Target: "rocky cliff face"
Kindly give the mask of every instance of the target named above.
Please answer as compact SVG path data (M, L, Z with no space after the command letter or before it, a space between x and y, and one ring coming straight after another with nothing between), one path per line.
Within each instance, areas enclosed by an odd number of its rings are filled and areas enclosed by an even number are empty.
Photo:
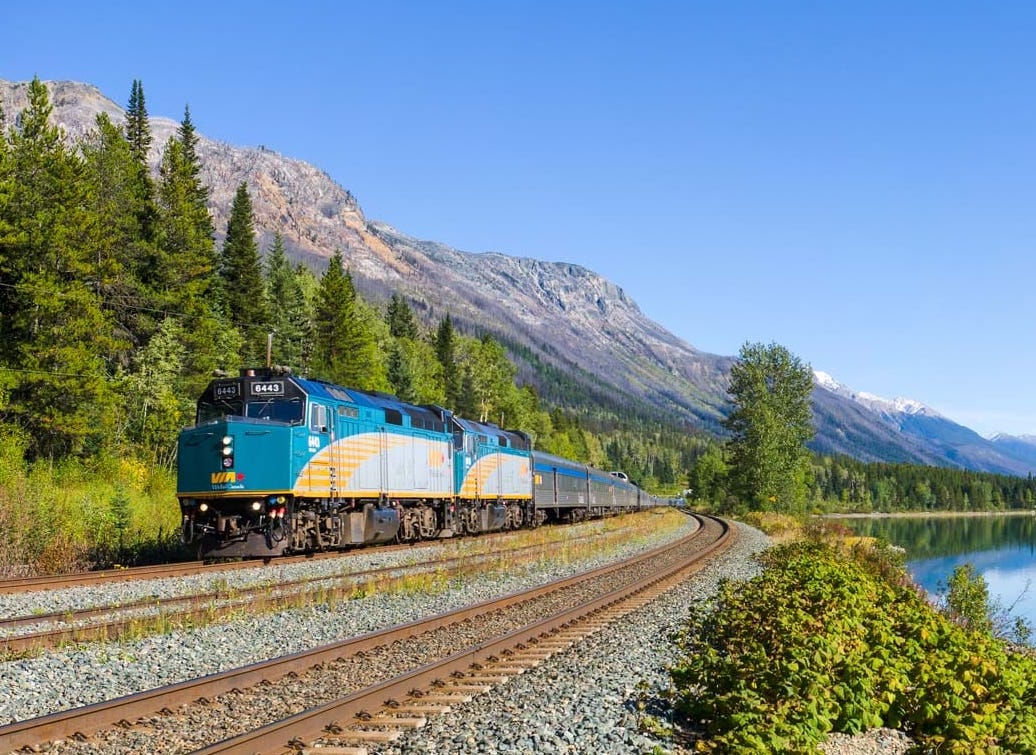
M436 243L414 239L386 224L367 220L354 197L318 168L262 147L239 147L200 136L198 151L203 164L203 180L210 188L210 204L218 236L224 234L234 193L241 182L248 184L262 248L266 249L275 232L283 234L289 253L321 272L333 251L340 248L359 288L369 295L385 300L393 290L411 298L429 324L448 311L460 327L488 331L525 352L521 376L539 380L542 395L552 394L543 372L531 368L532 360L549 365L579 389L631 411L651 410L715 432L726 409L727 377L732 358L702 353L649 319L618 285L581 266L490 253L474 254ZM819 449L863 458L965 466L1024 474L1028 463L1002 456L989 444L962 456L946 441L935 442L908 424L895 427L844 397L818 386L814 396ZM124 119L123 110L94 87L76 82L50 82L55 121L75 140L92 131L97 113L106 112L116 123ZM27 84L0 81L0 100L10 124L25 106ZM156 169L166 143L179 124L170 118L152 117L152 162ZM967 446L975 445L971 432Z
M279 230L291 255L320 271L335 249L341 249L359 288L379 298L397 290L419 302L417 309L435 318L448 311L461 327L484 329L528 347L538 358L575 374L579 382L598 383L597 390L611 390L632 405L644 403L715 428L724 406L727 358L701 353L646 317L619 286L580 266L491 254L472 254L410 237L386 224L368 221L353 196L318 168L262 147L242 147L211 140L199 133L198 153L203 163L202 180L210 187L210 204L218 237L224 233L236 187L245 181L249 188L262 249ZM55 109L52 120L63 128L70 139L82 139L94 129L97 113L106 112L116 123L124 120L124 111L94 87L76 82L47 82ZM156 172L163 149L179 123L169 118L152 116L152 163ZM26 106L27 83L0 82L0 100L10 120Z

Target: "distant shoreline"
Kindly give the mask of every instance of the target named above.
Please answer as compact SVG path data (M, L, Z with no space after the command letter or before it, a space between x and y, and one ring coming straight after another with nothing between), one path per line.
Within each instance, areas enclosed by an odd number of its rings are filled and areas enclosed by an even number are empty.
M816 515L816 518L845 519L878 518L935 518L968 517L1013 516L1026 515L1031 516L1036 515L1036 511L1030 510L1007 510L1003 511L938 511L928 512L908 511L891 513L887 512L861 513L835 513Z

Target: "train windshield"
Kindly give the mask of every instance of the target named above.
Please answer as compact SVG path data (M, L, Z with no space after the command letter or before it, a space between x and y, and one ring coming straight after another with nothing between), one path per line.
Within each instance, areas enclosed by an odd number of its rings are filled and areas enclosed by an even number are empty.
M272 420L294 424L303 422L304 413L304 401L298 397L271 397L264 399L250 399L246 405L246 416L251 418Z
M230 416L297 424L302 423L304 416L304 401L299 397L280 396L280 397L257 398L244 401L239 397L226 399L204 399L198 402L197 424L203 424Z
M243 402L239 397L226 399L203 399L198 402L197 411L197 421L198 425L221 419L227 416L244 416Z

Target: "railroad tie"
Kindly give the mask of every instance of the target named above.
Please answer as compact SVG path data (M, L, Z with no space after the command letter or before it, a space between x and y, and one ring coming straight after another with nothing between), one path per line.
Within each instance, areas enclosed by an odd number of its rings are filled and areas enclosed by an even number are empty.
M451 692L438 690L427 694L420 699L424 702L436 702L447 703L470 702L473 695L462 692Z
M381 711L367 723L370 725L376 725L390 727L397 727L403 729L417 729L422 728L427 725L427 717L408 717L397 715L395 711Z
M495 666L487 670L487 676L484 676L472 674L468 679L473 681L477 679L480 680L496 680L505 681L512 676L523 674L527 671L527 665L510 665L506 666ZM522 662L515 659L509 659L513 664Z
M510 676L498 675L488 675L478 674L467 678L467 681L474 684L478 684L493 685L506 683L510 678ZM501 675L507 671L500 670Z
M487 692L492 689L492 685L488 684L476 684L454 683L445 688L444 691L451 692L449 691L477 694Z
M346 741L352 741L382 743L394 742L402 736L402 731L398 729L393 730L387 729L348 729L334 735L334 739ZM322 747L320 752L323 752Z
M435 715L449 713L451 710L451 706L446 704L436 704L421 702L402 702L393 711L406 713Z

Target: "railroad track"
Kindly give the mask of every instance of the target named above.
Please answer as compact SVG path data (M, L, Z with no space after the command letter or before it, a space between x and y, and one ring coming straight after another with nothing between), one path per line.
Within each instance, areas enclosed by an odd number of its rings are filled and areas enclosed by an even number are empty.
M271 563L283 564L307 560L318 560L346 555L339 553L319 553L308 556L288 557L275 560L270 559L219 563L198 561L135 567L116 568L61 575L56 575L0 580L0 594L43 591L108 583L187 576L218 572L260 568Z
M542 543L517 548L445 558L438 557L409 564L380 567L345 574L316 576L275 584L268 584L161 599L150 598L132 602L74 610L0 618L0 633L10 632L20 627L58 624L62 626L23 633L0 636L0 658L40 651L70 643L115 639L145 629L149 624L165 626L208 619L219 614L245 608L252 612L268 612L304 605L308 599L323 601L341 599L365 584L383 585L410 574L446 572L451 575L461 574L506 556L517 559L516 564L557 548L557 543ZM595 539L591 534L568 539L567 544L580 543ZM310 595L305 592L306 587L315 587ZM97 618L103 621L83 624Z
M422 717L480 689L535 662L574 640L577 623L585 627L577 632L591 631L620 613L636 609L631 594L642 590L641 602L684 578L687 570L702 565L705 555L733 541L729 529L717 520L705 519L698 533L634 559L546 585L541 588L310 651L187 682L0 728L0 752L105 729L121 722L127 727L142 721L148 729L161 728L163 720L191 716L173 709L201 699L211 706L218 696L265 695L271 702L288 700L293 693L277 686L284 683L296 686L350 669L368 675L374 667L384 670L377 680L357 683L334 678L327 686L337 692L315 708L272 723L239 722L240 711L266 711L262 700L238 700L222 705L239 711L230 716L235 726L252 727L223 743L206 747L199 752L279 752L306 748L327 729L333 733L333 746L343 752L366 739L390 736L382 730L419 725ZM481 621L489 627L474 639L468 638L431 657L395 668L391 660L402 651L437 635L453 640ZM525 612L519 627L504 619ZM205 742L192 742L175 749L187 752ZM320 701L320 695L309 691L295 696ZM159 733L162 743L173 742L177 735ZM551 603L575 603L561 610ZM159 709L173 715L153 716ZM629 575L640 570L636 580Z
M296 563L340 559L344 559L356 554L369 552L369 548L360 547L349 550L321 552L273 558L215 562L195 561L134 567L116 568L59 575L18 578L0 580L0 594L34 592L111 583L189 576L244 570L256 570L271 566L282 566ZM418 549L442 544L443 540L430 540L406 544L377 546L379 552L390 553L395 551ZM514 534L510 532L496 532L481 536L485 538L502 538Z

